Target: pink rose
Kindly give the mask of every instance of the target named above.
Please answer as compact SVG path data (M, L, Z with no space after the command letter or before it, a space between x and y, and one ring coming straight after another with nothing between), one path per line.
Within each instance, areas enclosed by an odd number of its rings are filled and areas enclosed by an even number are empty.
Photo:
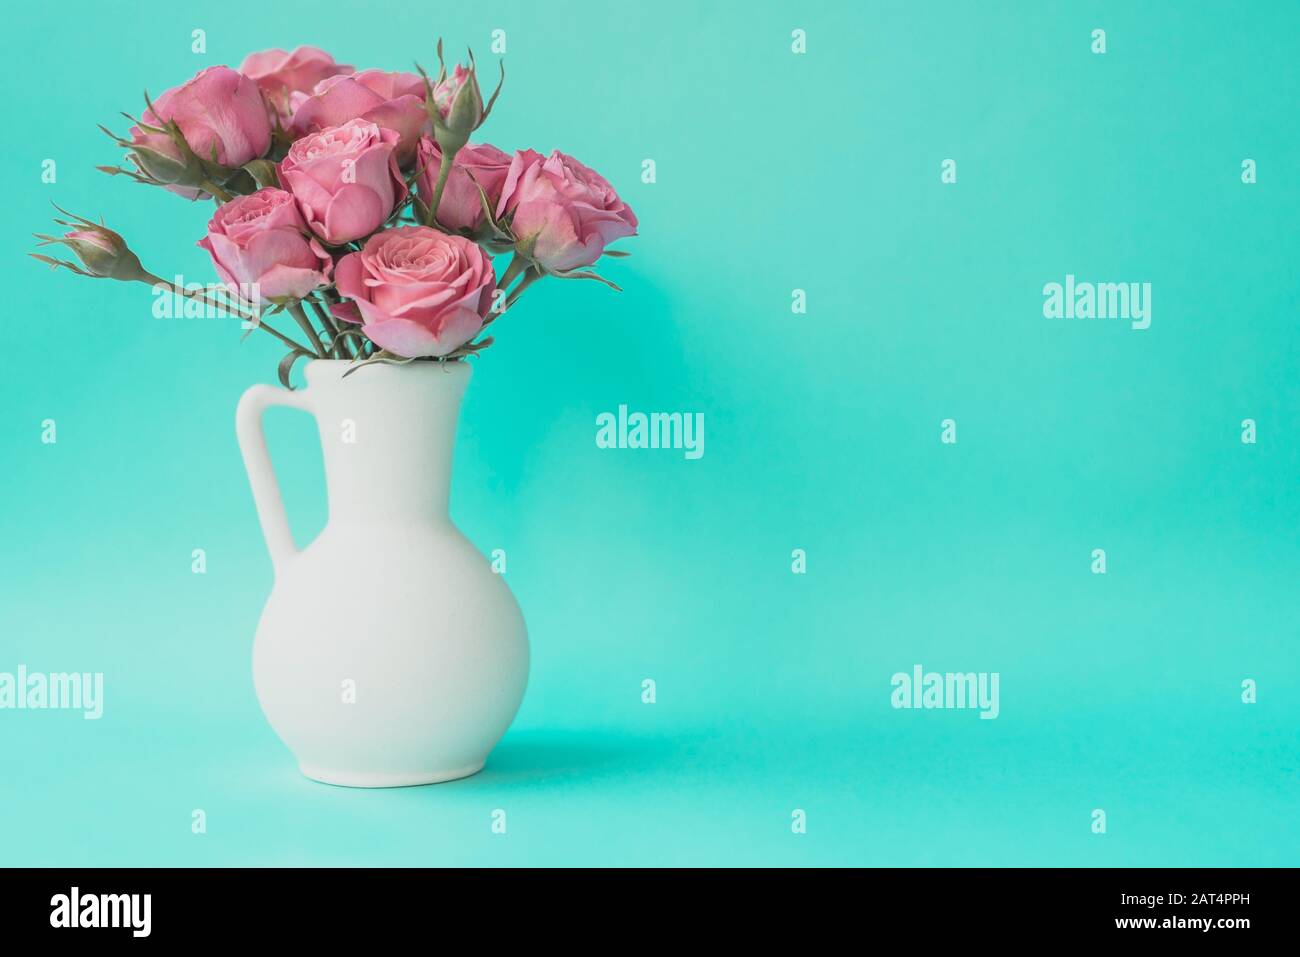
M521 150L514 155L497 208L496 216L514 213L510 225L518 246L548 271L555 273L593 264L612 240L636 234L637 218L603 177L571 157L557 151L544 158L533 150Z
M277 48L250 54L242 63L239 72L256 82L265 96L268 105L279 118L282 125L287 127L291 116L290 96L296 93L310 93L317 84L331 76L354 73L354 67L336 63L330 54L313 46L298 46L290 54Z
M414 156L418 139L428 126L424 80L416 74L367 70L350 76L333 76L320 81L309 95L298 93L291 96L290 101L293 111L290 130L297 137L359 118L399 133L398 164L408 165Z
M176 122L192 152L205 161L215 160L217 164L231 169L265 155L271 144L271 125L259 89L252 80L224 66L213 66L203 70L182 86L167 90L153 102L153 110L146 110L142 118L146 124L158 126L169 120ZM160 134L150 134L135 127L130 131L137 142L145 143L164 155L179 159L180 153L167 137Z
M488 198L489 208L495 208L511 164L511 156L489 144L468 144L455 153L453 164L440 201L437 222L450 229L475 230L484 220L483 206L478 187L482 187ZM441 150L433 139L426 136L421 138L417 152L417 168L421 169L417 184L419 194L426 205L431 203L442 158Z
M490 257L469 239L421 226L388 229L371 237L362 250L341 258L335 272L337 290L354 301L335 307L335 314L348 321L362 322L365 334L383 349L403 357L444 356L470 340L479 332L492 304L496 279Z
M242 196L220 206L208 224L208 235L197 244L207 250L222 281L237 294L242 285L257 283L260 296L269 299L300 299L316 288L328 284L332 266L332 259L317 240L309 234L291 194L280 189L264 188L250 195Z
M305 136L294 143L279 168L281 182L292 192L309 227L328 244L337 246L366 236L380 228L398 205L406 199L407 189L394 157L399 134L391 129L382 129L373 122L357 119Z

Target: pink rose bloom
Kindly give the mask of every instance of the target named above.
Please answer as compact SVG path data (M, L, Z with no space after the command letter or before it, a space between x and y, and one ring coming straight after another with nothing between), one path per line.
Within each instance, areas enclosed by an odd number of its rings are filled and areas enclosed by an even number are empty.
M399 134L391 129L382 129L373 122L358 119L305 136L294 143L279 168L281 182L292 192L310 229L330 245L340 245L366 236L380 228L398 205L406 199L407 189L394 157Z
M242 196L220 206L208 224L208 235L197 244L208 251L221 280L238 295L241 285L257 283L261 297L269 299L301 298L318 287L328 284L332 266L332 259L317 240L309 234L291 194L280 189L264 188L250 195Z
M336 315L348 321L364 323L363 332L380 347L401 357L444 356L473 338L479 332L492 304L496 278L490 258L478 245L468 239L423 226L393 228L372 236L361 250L341 258L335 271L336 289L354 301L333 307Z
M282 125L287 127L291 114L290 97L296 93L309 94L319 82L331 76L354 73L354 67L336 63L330 54L313 46L299 46L289 53L277 48L250 54L242 63L239 72L254 81L264 93L268 105L280 119Z
M451 170L440 201L437 222L450 229L475 230L484 220L483 206L478 187L486 192L490 209L496 207L511 164L511 157L491 144L468 144L456 152ZM441 150L432 138L426 136L421 138L417 152L417 168L421 169L417 184L418 193L426 205L431 203L442 158Z
M297 137L360 118L399 133L398 163L405 166L413 159L418 139L428 126L424 80L416 74L367 70L350 76L331 76L319 82L310 94L297 93L289 97L293 113L289 131Z
M603 252L606 245L619 238L636 235L637 217L602 176L570 157L556 150L545 158L533 150L521 150L514 155L497 208L497 217L513 212L511 227L519 245L549 272L565 271L594 263Z
M265 154L271 144L271 125L259 89L252 80L225 66L213 66L203 70L182 86L167 90L153 102L153 110L146 110L142 118L146 124L160 126L169 119L176 122L191 150L204 161L212 161L214 149L216 163L227 168L238 167ZM131 130L134 139L167 156L179 157L179 152L169 138L161 134L149 134L136 127Z

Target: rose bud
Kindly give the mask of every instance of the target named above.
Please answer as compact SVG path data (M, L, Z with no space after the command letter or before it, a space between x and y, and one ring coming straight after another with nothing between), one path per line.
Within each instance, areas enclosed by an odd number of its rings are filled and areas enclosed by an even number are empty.
M467 138L481 125L484 118L484 105L475 70L457 64L452 73L441 81L433 90L434 105L442 124L452 132Z
M450 75L447 74L443 58L442 44L440 39L436 48L441 69L436 83L430 81L421 69L427 88L426 102L435 140L443 152L452 155L467 143L469 137L488 118L504 79L504 68L496 89L485 107L479 85L473 54L470 50L468 67L457 64Z
M399 133L397 156L399 165L408 166L413 159L419 137L428 128L424 81L416 74L367 70L350 76L333 76L320 81L309 95L298 93L290 97L293 109L290 131L295 137L341 125L353 119L362 119Z
M619 238L636 235L637 218L604 178L575 159L557 151L544 158L532 149L515 152L496 210L497 219L511 213L510 228L516 239L516 249L548 272L563 272L594 263L604 251L607 244Z
M129 150L128 157L147 181L164 186L171 191L190 199L197 199L208 195L199 186L206 181L207 175L198 157L183 143L178 144L175 137L166 132L146 131L137 126L130 129L131 140L122 142Z
M288 127L292 113L290 98L295 94L309 94L322 80L337 75L354 73L354 67L336 63L330 54L313 46L299 46L289 53L276 48L251 54L245 58L238 72L253 80L263 92L269 109L282 127Z
M436 218L437 223L451 230L476 231L486 218L479 188L486 194L489 208L495 209L511 165L511 157L491 144L468 144L455 153L452 168L444 188ZM417 154L417 190L426 206L432 202L443 154L436 142L426 136L421 138Z
M381 227L407 195L407 188L394 158L399 134L391 129L382 129L373 122L358 119L305 136L294 143L280 166L280 179L283 186L291 191L309 228L327 244L337 246L367 236Z
M81 262L82 266L44 256L33 254L36 258L53 266L63 266L81 274L99 278L110 278L122 281L144 280L147 275L140 262L120 235L104 226L68 213L77 221L55 220L62 225L73 227L62 238L37 234L41 246L61 244L70 248Z
M490 257L471 240L421 226L388 229L369 238L362 250L342 257L335 270L336 290L353 301L333 307L334 314L347 321L363 323L362 331L380 347L400 357L445 356L473 338L482 327L492 305L496 279Z
M310 235L290 193L277 189L265 188L221 205L208 223L208 235L197 244L208 251L221 281L235 294L246 299L243 291L255 283L261 298L276 301L301 299L314 289L328 284L333 260L318 241Z

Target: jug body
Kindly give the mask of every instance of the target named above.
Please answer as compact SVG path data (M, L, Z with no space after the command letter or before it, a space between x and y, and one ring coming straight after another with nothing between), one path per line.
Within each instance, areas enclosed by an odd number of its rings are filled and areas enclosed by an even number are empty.
M253 668L257 697L271 726L295 755L304 775L327 783L361 787L405 786L449 780L477 772L517 712L526 684L529 654L524 619L505 581L455 527L447 513L452 451L460 401L471 371L466 363L369 366L344 377L348 362L317 360L308 365L305 393L253 392L240 404L240 438L277 575L254 639ZM278 401L308 410L317 418L325 462L330 518L319 536L301 552L291 545L275 486L261 481L260 408Z

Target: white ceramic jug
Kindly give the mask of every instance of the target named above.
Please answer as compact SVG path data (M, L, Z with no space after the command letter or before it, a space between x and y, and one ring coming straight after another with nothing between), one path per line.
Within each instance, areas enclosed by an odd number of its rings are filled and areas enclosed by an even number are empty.
M305 776L326 783L358 787L406 786L451 780L475 773L510 724L523 697L530 654L523 617L506 583L449 520L448 509L452 456L460 402L472 370L467 362L366 366L344 377L352 362L316 359L306 366L307 389L293 392L265 385L252 386L241 398L236 415L237 434L276 578L258 627L253 652L254 683L262 709L275 731L294 753ZM294 546L262 429L262 412L273 404L303 409L316 416L323 450L330 520L315 540L301 551Z

